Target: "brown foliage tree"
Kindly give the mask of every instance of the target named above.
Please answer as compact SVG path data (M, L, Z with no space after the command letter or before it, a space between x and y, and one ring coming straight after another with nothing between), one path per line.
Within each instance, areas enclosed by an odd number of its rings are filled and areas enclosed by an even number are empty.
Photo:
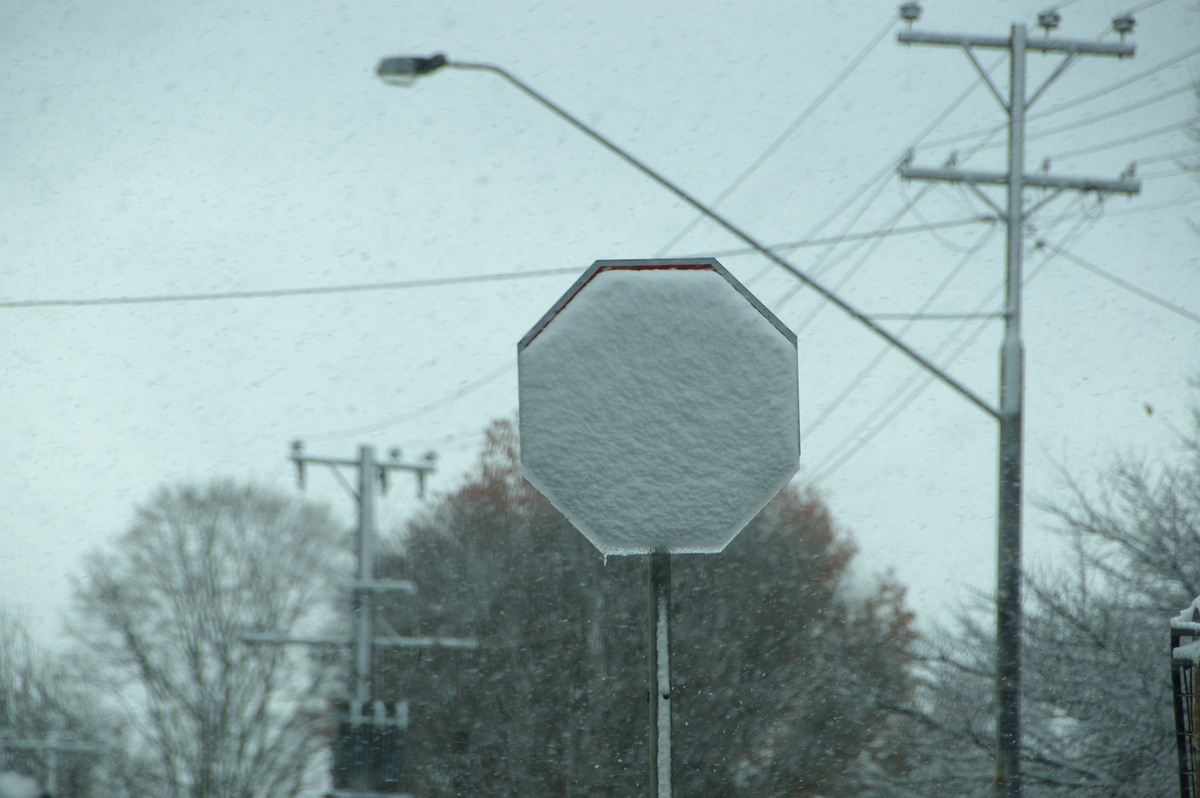
M395 600L384 615L395 630L412 634L476 636L483 646L477 651L439 649L379 654L381 690L411 703L409 791L424 796L523 795L631 796L647 792L647 584L643 557L604 558L520 476L512 424L493 425L479 470L458 490L443 497L407 529L396 552L383 563L381 575L414 579L419 594ZM679 794L705 796L847 796L861 794L861 771L893 768L897 762L881 744L892 718L880 705L901 701L910 691L903 648L913 637L903 589L887 578L871 585L856 580L850 569L856 548L837 529L824 505L812 494L789 487L721 554L674 557L673 633L674 781Z

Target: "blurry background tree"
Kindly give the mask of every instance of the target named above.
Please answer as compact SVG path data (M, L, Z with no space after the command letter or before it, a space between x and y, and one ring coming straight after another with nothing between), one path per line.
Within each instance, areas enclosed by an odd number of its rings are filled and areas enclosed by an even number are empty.
M519 475L513 424L494 424L478 472L409 525L395 551L381 563L380 576L415 580L418 596L396 598L384 616L400 633L478 636L481 650L381 651L379 663L388 697L411 698L410 792L423 796L527 795L624 796L644 794L647 781L647 588L644 557L614 557L607 561ZM878 745L895 718L882 706L907 701L911 687L904 650L914 636L902 589L891 580L861 581L851 571L855 550L816 496L789 487L720 555L675 557L673 628L674 780L679 794L715 796L862 796L862 773L902 769L904 760Z
M130 751L142 769L141 795L182 798L280 798L299 795L313 781L328 778L321 764L328 724L322 690L323 671L312 667L305 652L245 643L243 633L294 633L316 608L329 605L324 576L342 535L325 509L263 488L218 481L160 489L137 513L131 527L106 550L92 553L76 586L78 612L74 630L77 640L97 664L96 679L118 702L137 741Z
M60 752L54 766L58 793L81 798L118 798L129 794L124 783L128 775L119 744L120 731L111 714L104 712L81 678L81 668L61 653L53 653L37 644L23 619L13 611L0 608L0 772L27 774L47 785L51 766L49 751L4 745L5 740L48 741L57 734L61 740L102 745L104 750L96 752Z
M1058 532L1071 543L1072 561L1027 574L1024 655L1025 794L1032 798L1104 796L1152 798L1174 794L1178 789L1171 697L1168 621L1200 594L1200 414L1174 455L1151 461L1117 457L1093 490L1068 477L1062 499L1045 505L1059 520ZM992 633L983 611L965 614L954 632L937 639L925 666L925 687L910 708L914 724L913 741L925 740L911 795L990 796L992 732Z

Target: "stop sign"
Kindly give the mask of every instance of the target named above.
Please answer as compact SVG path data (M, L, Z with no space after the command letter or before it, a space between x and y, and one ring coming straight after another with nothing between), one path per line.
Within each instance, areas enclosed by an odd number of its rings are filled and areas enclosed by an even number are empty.
M714 259L595 262L524 337L518 347L521 463L525 477L604 554L719 553L797 471L800 457L796 336Z

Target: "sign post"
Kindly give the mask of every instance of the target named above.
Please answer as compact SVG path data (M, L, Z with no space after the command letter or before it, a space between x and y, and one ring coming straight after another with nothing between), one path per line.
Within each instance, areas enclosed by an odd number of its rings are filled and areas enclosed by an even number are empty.
M518 346L521 452L523 475L605 555L648 555L652 782L656 798L671 795L670 580L672 553L719 553L793 476L799 465L797 337L714 259L596 261L521 340Z

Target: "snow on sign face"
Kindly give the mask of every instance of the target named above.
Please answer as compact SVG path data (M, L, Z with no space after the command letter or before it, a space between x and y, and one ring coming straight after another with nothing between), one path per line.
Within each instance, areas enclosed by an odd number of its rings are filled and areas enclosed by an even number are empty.
M525 477L604 554L719 553L799 469L797 338L714 259L638 261L597 261L528 333L518 346L521 463Z

